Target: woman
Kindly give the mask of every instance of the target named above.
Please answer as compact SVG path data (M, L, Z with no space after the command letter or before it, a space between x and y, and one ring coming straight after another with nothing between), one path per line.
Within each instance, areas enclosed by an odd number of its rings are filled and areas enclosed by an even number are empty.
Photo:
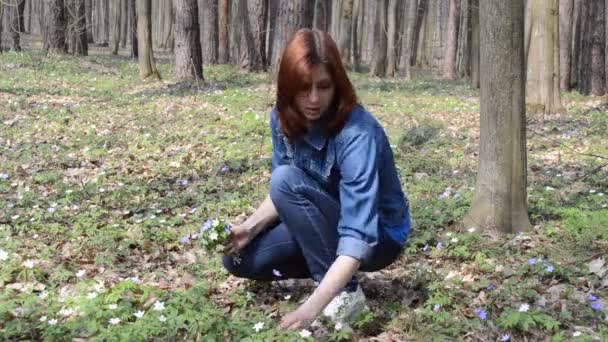
M375 118L356 102L356 95L343 67L336 44L328 34L317 30L304 29L297 32L284 50L278 73L276 106L271 113L272 147L272 171L269 194L257 210L243 223L234 227L228 255L239 255L240 263L235 263L232 256L225 256L222 261L227 270L236 276L261 280L284 278L313 278L318 286L311 296L296 310L282 318L281 328L295 329L307 326L322 312L334 320L344 321L365 307L365 298L355 278L355 271L377 271L391 264L399 256L409 231L410 221L408 202L401 188L391 149L384 131Z

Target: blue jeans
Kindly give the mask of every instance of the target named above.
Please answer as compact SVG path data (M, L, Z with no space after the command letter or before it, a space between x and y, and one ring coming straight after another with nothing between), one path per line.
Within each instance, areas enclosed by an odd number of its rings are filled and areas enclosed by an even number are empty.
M271 177L270 186L270 197L280 217L280 223L266 229L256 236L240 253L241 262L236 264L231 256L223 256L223 263L228 272L238 277L262 280L278 279L272 270L280 271L281 278L311 278L317 282L321 281L329 268L336 258L336 251L339 238L337 228L340 212L340 205L337 199L321 188L319 184L302 170L293 166L280 166L275 169ZM369 260L363 260L359 270L366 272L376 271L384 268L397 259L403 247L390 238L382 228L379 240ZM358 280L354 276L345 288L349 291L356 290Z

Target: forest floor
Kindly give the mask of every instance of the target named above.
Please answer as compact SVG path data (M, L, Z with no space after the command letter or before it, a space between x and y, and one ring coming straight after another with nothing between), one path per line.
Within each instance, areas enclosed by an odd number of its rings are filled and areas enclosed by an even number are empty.
M205 68L205 82L175 83L170 62L163 59L159 65L163 82L141 82L133 60L102 55L86 57L48 57L36 51L0 54L0 313L0 334L3 340L119 340L290 341L304 338L298 332L284 333L277 329L279 319L309 293L312 284L305 281L254 282L227 276L217 255L203 254L198 236L202 221L219 217L234 222L252 212L267 192L271 151L268 115L275 95L269 75L243 73L224 65ZM533 230L514 236L461 228L459 223L473 198L479 143L479 92L463 82L371 78L364 74L350 73L362 104L381 121L391 140L402 181L410 199L415 226L400 259L384 271L360 275L371 309L354 324L354 332L325 324L311 328L311 339L369 341L571 341L608 340L608 266L604 257L608 251L608 107L606 98L585 97L575 93L563 94L565 113L528 119L528 201Z

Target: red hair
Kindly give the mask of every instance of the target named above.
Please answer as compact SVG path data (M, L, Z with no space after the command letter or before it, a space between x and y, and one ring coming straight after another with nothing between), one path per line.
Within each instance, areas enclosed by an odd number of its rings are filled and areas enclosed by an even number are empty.
M310 88L312 69L321 64L326 67L335 87L334 97L326 115L330 115L326 133L331 137L341 130L347 120L347 116L357 101L356 94L343 66L337 46L328 33L317 30L302 29L297 31L284 50L280 63L277 81L277 112L281 127L285 135L292 141L302 138L307 132L307 119L294 107L294 98L298 92Z

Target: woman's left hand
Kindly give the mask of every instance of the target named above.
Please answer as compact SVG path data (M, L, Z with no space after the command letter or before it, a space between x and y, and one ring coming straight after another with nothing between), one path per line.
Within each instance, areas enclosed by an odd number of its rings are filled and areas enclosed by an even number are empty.
M296 310L289 313L282 318L280 325L281 329L291 330L300 329L306 328L313 322L317 315L312 310L308 310L302 305Z

